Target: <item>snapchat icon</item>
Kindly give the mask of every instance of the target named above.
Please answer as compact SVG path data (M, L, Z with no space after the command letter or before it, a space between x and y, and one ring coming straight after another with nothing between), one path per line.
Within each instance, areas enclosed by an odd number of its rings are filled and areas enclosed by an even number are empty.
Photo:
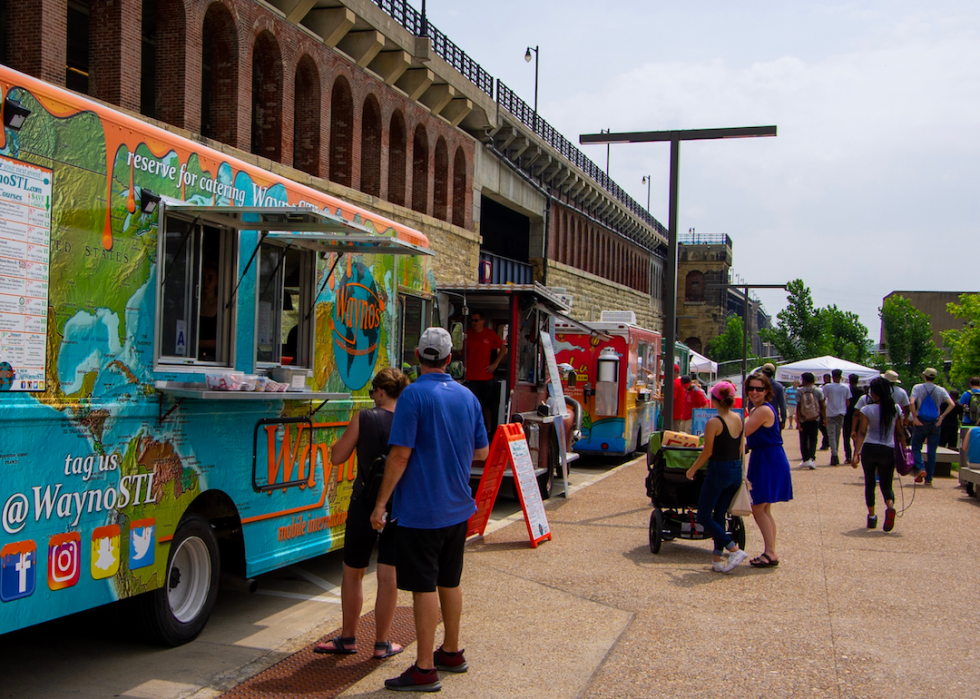
M93 579L102 579L114 576L118 571L120 563L120 527L116 525L108 525L94 529L92 537L92 545L91 570Z

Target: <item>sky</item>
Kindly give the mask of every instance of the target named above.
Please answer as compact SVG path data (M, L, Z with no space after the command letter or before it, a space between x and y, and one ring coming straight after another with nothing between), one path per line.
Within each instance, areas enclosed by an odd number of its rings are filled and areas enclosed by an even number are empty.
M680 148L678 230L727 234L733 239L733 271L750 284L780 284L800 277L809 287L818 308L832 304L859 315L873 341L878 342L882 297L895 290L980 291L980 280L970 273L980 250L980 2L958 0L845 2L744 0L680 2L653 0L496 0L492 2L427 0L428 19L482 66L531 104L534 96L534 64L523 61L527 46L540 46L538 113L575 144L582 133L770 125L778 126L778 137L683 143ZM669 144L612 145L609 175L642 205L648 200L643 175L651 175L650 212L666 226L668 218ZM757 291L772 319L786 305L784 292ZM606 146L579 146L600 167L606 166Z

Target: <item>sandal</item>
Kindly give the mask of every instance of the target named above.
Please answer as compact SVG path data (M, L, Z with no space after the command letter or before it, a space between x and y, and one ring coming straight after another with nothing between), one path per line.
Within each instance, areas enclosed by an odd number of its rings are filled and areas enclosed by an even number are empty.
M357 649L352 647L356 645L356 641L355 637L342 637L338 636L325 642L316 644L313 649L315 653L328 654L349 655L357 653Z
M385 659L403 652L404 648L400 645L396 647L391 641L377 641L374 645L374 653L373 657L378 660Z
M750 561L750 565L757 568L774 567L779 565L779 559L773 559L765 553L764 553Z

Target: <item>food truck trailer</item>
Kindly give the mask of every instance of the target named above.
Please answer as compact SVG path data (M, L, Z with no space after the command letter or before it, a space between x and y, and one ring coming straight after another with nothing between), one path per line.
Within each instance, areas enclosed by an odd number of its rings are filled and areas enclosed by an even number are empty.
M580 439L574 443L574 451L581 454L625 455L645 449L651 433L656 431L661 404L660 384L661 380L661 334L637 325L634 311L601 311L599 322L586 322L587 332L560 321L556 323L555 349L557 361L571 366L576 374L564 388L565 392L583 405L583 422Z
M222 572L247 578L342 547L356 463L331 466L329 450L357 410L371 405L367 390L375 371L394 364L416 340L432 307L432 277L425 235L355 206L0 65L4 126L0 146L0 464L0 634L126 598L133 598L136 614L159 641L175 645L193 639L208 620Z
M559 293L538 283L528 284L478 284L438 288L439 316L454 338L454 362L450 364L450 372L458 379L465 377L466 337L470 314L477 310L484 314L487 328L497 333L507 348L508 354L498 366L492 378L494 389L489 411L488 432L492 435L497 425L518 422L523 425L542 498L551 497L554 477L561 474L558 431L556 425L559 409L549 399L549 376L541 333L549 333L553 338L555 324L560 322L583 332L591 332L588 328L567 316L570 307ZM566 394L567 415L561 426L565 435L566 463L578 457L569 450L581 425L582 406ZM482 474L482 468L476 465L470 473L475 484ZM513 478L508 470L504 478Z

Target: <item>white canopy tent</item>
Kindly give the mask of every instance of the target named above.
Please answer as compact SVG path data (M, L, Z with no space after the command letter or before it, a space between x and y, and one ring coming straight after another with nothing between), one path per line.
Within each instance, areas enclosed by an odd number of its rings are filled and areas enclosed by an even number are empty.
M823 356L782 365L777 367L776 380L782 382L802 381L802 374L806 372L813 373L820 384L823 374L829 374L835 369L841 369L843 376L842 381L846 382L849 374L856 374L860 377L859 382L863 384L869 382L881 374L878 370L867 367L831 356Z
M718 370L718 364L715 362L692 350L690 356L690 368L691 372L716 374Z

